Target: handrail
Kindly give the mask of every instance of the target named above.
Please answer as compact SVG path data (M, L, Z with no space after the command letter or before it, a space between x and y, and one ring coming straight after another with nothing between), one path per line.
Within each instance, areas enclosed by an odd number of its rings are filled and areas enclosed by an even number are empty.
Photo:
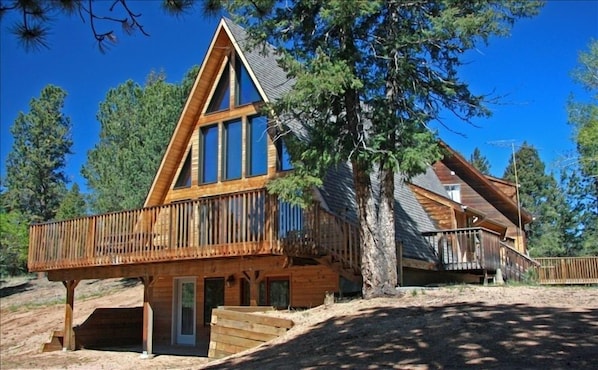
M63 221L53 221L30 226L29 271L43 271L83 267L143 263L189 259L255 255L319 256L324 254L333 256L346 267L359 270L359 234L355 226L315 205L304 210L279 200L264 189L260 189L191 200L151 207L84 217Z
M537 265L537 262L521 253L501 240L499 233L483 228L461 228L448 230L436 230L422 233L433 248L439 259L442 268L446 270L461 271L483 270L489 272L495 272L500 268L504 279L523 280L527 270Z
M260 189L151 207L84 217L70 220L30 225L29 270L36 271L93 266L112 265L196 258L221 257L233 255L279 253L274 248L273 216L267 209L273 201L273 197L267 194L264 189Z

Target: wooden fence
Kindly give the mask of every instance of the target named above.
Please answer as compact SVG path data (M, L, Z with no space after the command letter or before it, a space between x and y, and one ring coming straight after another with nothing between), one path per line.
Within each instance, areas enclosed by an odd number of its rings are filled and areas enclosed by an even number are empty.
M598 255L591 257L563 257L535 258L541 265L537 268L538 276L538 282L545 285L558 284L598 284Z

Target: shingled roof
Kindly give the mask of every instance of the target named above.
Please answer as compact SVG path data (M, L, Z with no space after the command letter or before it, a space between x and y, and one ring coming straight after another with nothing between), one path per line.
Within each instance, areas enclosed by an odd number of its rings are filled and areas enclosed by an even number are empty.
M403 183L397 174L395 192L395 216L397 235L397 239L403 243L403 253L405 257L429 261L436 261L435 255L426 240L421 236L421 232L436 229L434 225L407 185ZM247 50L246 46L247 32L230 20L225 18L224 21L237 41L244 51L244 55L248 65L254 73L260 85L268 96L268 101L274 101L280 97L292 87L292 80L288 79L286 74L279 66L276 60L276 54L272 48L266 45L264 54L257 49ZM330 211L352 222L357 223L357 206L350 164L343 164L329 170L322 187L319 191ZM430 167L426 173L415 177L412 181L416 184L431 191L446 195L446 191ZM297 136L304 136L297 132ZM300 125L292 125L296 128Z
M395 177L395 215L396 237L403 245L403 257L433 262L437 259L431 247L421 235L422 231L428 231L436 229L434 224L415 197L408 185L400 180L398 173ZM350 164L344 163L330 169L325 177L323 186L319 191L330 211L351 222L358 223L356 196ZM421 186L432 187L431 191L438 190L440 183L435 174L431 170L411 180ZM376 181L372 177L372 182L376 188Z

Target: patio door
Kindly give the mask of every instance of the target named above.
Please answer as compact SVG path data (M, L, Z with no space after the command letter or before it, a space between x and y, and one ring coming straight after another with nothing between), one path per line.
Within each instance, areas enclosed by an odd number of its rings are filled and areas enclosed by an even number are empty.
M176 344L195 345L196 329L196 282L195 278L180 278L176 280L175 309Z

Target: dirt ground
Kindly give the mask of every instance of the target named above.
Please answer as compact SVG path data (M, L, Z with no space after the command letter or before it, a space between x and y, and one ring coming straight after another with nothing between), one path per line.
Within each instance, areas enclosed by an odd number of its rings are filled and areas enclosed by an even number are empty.
M435 288L416 288L401 290L399 297L368 300L351 300L303 311L280 311L272 314L292 319L296 324L287 334L257 348L222 360L212 361L202 357L158 355L151 359L141 359L138 351L81 350L72 352L40 352L42 344L48 340L52 330L60 329L64 318L63 302L66 289L59 283L25 279L17 281L4 282L0 287L0 368L5 369L237 369L318 369L331 368L379 369L386 368L411 369L457 369L468 368L525 369L598 369L598 287L475 286L463 285ZM76 325L83 322L97 307L132 307L142 305L143 287L132 280L82 281L76 290L74 320Z

